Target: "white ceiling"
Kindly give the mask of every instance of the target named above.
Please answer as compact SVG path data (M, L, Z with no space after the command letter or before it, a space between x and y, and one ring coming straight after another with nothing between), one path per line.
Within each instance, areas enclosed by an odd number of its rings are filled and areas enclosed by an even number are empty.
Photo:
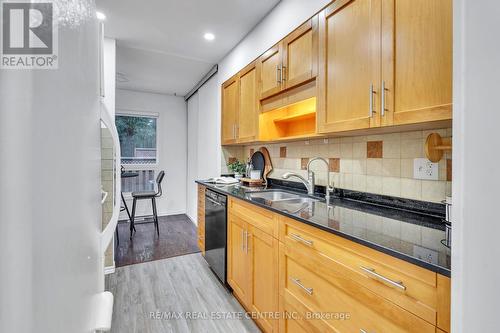
M121 79L117 81L117 88L172 94L185 95L208 72L210 68L225 56L280 0L104 0L96 0L98 10L106 14L105 29L105 36L117 39L117 59L116 70L124 75L126 80ZM203 38L204 32L210 32L216 35L215 41L209 42Z

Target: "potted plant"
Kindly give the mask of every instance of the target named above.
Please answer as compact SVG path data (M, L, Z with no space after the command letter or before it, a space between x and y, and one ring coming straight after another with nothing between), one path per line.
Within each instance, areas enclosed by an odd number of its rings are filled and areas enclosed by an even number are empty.
M246 165L243 163L237 160L235 161L227 164L229 170L233 172L234 172L236 180L237 179L241 179L246 170Z

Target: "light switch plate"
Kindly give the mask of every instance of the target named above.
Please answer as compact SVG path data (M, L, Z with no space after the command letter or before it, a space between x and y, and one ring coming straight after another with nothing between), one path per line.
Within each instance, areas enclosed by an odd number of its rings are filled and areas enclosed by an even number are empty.
M438 167L438 163L434 163L430 161L426 158L415 158L414 161L414 179L433 180L438 180L439 178L438 172L439 168Z

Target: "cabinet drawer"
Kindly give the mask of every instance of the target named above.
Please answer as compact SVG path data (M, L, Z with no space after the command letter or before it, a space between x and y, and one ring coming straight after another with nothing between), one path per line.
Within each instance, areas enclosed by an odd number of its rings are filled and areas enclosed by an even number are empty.
M376 294L359 284L334 271L328 271L322 264L301 255L298 250L284 244L280 258L283 262L281 282L282 294L285 309L291 307L315 329L307 329L313 331L354 332L383 332L400 333L404 332L427 333L435 332L435 326L429 323Z
M280 226L280 240L288 247L297 249L301 254L334 272L363 286L372 292L398 305L434 325L437 325L437 274L427 270L345 239L289 219L285 219Z
M271 235L276 238L278 237L278 229L277 225L278 221L278 215L268 210L246 202L241 200L235 199L231 197L229 199L229 209L228 213L238 217L244 220L264 232Z

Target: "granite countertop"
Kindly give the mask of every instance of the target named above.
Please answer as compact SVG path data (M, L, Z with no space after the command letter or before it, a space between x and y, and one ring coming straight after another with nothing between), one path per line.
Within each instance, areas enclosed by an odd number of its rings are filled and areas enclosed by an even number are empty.
M450 277L451 261L450 250L442 244L441 240L445 239L445 226L442 221L443 217L434 206L423 203L417 207L411 204L405 206L401 204L401 199L393 198L396 208L387 207L387 202L382 205L364 201L357 195L352 195L348 198L336 196L331 197L328 206L324 199L307 203L301 203L271 202L261 198L251 198L250 193L266 189L262 187L247 187L239 184L231 185L222 185L198 181L197 182L216 192L244 200L307 224L337 235L446 276ZM296 193L301 191L272 184L267 189L278 189Z

